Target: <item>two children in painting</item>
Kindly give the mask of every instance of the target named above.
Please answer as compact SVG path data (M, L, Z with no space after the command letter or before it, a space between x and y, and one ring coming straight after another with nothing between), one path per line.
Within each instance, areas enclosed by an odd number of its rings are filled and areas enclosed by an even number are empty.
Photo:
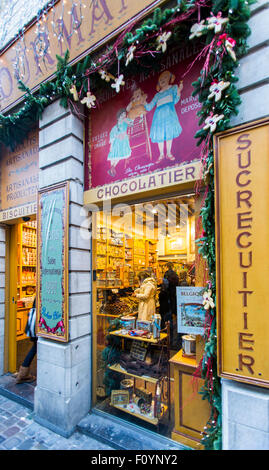
M147 96L140 88L135 89L131 100L126 109L121 109L117 114L117 124L111 129L110 136L110 151L108 155L108 159L111 163L111 167L108 173L111 177L116 175L116 166L121 160L128 159L131 155L131 150L128 132L128 128L133 125L135 119L139 117L142 122L146 113L155 108L150 131L150 139L152 143L157 143L159 151L159 155L156 164L160 163L165 157L173 162L175 158L171 151L173 140L181 134L182 130L177 114L175 106L178 102L183 88L182 80L179 85L174 84L175 76L169 71L165 71L160 74L156 88L157 92L149 104L146 102ZM166 156L165 153L165 142L166 144Z

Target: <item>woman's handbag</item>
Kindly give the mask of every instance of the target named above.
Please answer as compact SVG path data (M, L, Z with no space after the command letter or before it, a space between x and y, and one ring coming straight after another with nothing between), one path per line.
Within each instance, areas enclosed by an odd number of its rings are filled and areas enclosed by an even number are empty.
M36 320L36 308L32 307L29 312L26 326L25 331L26 335L31 338L35 338L36 336L35 328Z

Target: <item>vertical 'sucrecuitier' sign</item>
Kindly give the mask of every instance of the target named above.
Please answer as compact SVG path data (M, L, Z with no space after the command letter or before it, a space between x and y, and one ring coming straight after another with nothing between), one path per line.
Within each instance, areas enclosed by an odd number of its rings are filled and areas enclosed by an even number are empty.
M37 303L37 335L63 342L68 342L68 241L69 219L69 184L67 182L62 184L57 185L45 190L41 190L38 195L38 268L37 272L38 276Z
M269 339L269 302L268 289L269 267L269 224L268 220L269 206L269 120L264 119L238 127L215 136L215 176L216 198L216 239L218 350L219 376L269 388L269 363L265 360Z

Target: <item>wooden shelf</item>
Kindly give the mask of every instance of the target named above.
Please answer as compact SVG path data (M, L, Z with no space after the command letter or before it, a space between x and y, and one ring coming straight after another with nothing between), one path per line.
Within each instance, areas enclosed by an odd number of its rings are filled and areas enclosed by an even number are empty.
M105 289L103 290L112 289L121 289L123 288L122 285L117 285L119 286L96 286L97 289Z
M115 372L121 373L125 375L139 379L155 384L157 384L159 380L159 378L155 378L147 376L140 376L130 373L129 373L124 369L122 368L120 364L115 364L111 366L108 366L109 369Z
M97 316L108 317L119 318L119 315L111 314L97 313L96 314Z
M128 339L136 340L146 342L153 344L157 344L167 338L167 333L160 333L160 338L158 339L141 337L139 336L134 336L118 333L118 332L122 330L117 330L113 332L110 332L110 334L115 336L122 337Z
M133 412L129 410L122 405L114 405L110 403L110 405L117 409L125 412L136 417L145 421L156 426L157 426L161 418L163 417L167 410L167 406L162 404L162 406L164 410L160 418L156 418L147 416L140 413Z
M23 224L23 227L33 230L37 230L37 228L33 226L29 226L25 224Z

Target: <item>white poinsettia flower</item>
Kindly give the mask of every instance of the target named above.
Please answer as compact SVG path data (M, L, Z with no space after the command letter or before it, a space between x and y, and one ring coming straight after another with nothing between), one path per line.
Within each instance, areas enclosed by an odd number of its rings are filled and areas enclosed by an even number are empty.
M210 308L214 308L215 306L214 302L212 298L212 292L210 288L209 290L204 293L203 296L203 302L204 308L205 310L209 310Z
M222 81L212 83L209 89L210 93L208 97L209 99L214 98L216 102L220 100L222 95L222 92L227 88L230 86L230 82L221 80Z
M82 99L81 102L82 104L86 104L86 106L90 109L94 107L95 107L95 103L96 99L95 94L94 96L91 92L87 92L87 96Z

